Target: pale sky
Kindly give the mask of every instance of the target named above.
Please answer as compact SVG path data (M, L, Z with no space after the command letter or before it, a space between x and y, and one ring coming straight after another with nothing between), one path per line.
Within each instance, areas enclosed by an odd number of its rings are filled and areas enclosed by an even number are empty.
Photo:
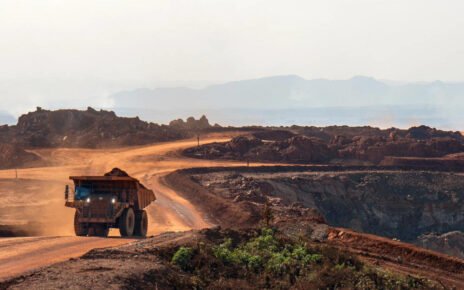
M464 81L464 0L304 0L299 1L249 0L125 0L0 0L0 98L8 107L18 101L18 97L29 100L46 99L69 101L69 97L100 98L98 102L105 104L104 96L119 89L128 89L143 86L153 87L159 84L175 84L181 81L228 81L286 74L296 74L308 79L316 78L345 79L357 75L366 75L381 79L405 81ZM50 89L49 83L59 84L57 91ZM67 88L72 91L64 98Z

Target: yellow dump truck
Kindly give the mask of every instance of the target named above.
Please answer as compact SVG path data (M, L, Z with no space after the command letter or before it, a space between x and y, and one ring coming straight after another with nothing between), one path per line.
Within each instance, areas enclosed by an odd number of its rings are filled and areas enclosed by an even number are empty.
M74 183L74 189L70 191L69 186L66 186L65 193L65 206L75 208L74 225L75 232L77 236L108 236L109 228L119 228L121 236L125 237L136 236L145 237L148 229L148 223L147 214L144 209L151 203L156 200L155 194L152 190L148 189L136 179L131 177L122 170L116 168L102 176L69 176Z

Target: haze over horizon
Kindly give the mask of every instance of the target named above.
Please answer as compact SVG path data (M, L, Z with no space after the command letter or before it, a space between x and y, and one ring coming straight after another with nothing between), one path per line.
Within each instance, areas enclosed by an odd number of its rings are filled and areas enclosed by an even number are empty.
M285 4L276 0L237 1L187 0L138 1L72 0L66 2L57 0L25 1L5 0L0 3L0 67L0 123L12 123L16 117L39 106L47 108L113 108L121 114L132 115L139 113L151 121L161 122L190 114L207 114L214 122L238 125L253 123L274 124L362 124L404 126L419 123L447 128L459 128L464 120L458 113L464 109L464 93L460 87L464 80L464 19L460 16L464 8L464 2L456 0L433 0L387 1L371 0L291 1ZM266 99L261 88L245 98L249 107L237 107L227 99L238 95L225 87L228 82L251 84L247 80L290 75L298 76L309 82L298 81L285 84L285 90L279 77L273 101ZM137 106L124 103L121 98L124 92L151 92L160 87L180 87L195 88L184 95L170 90L171 100L153 94L163 102L155 101L141 112ZM366 81L366 85L385 85L388 90L360 85L361 91L352 90L345 96L340 94L346 87L344 81L360 75L374 78L375 82ZM230 105L227 109L192 98L199 91ZM328 80L333 89L323 88L324 93L316 100L321 79ZM222 95L213 94L210 85L220 85ZM413 82L414 92L395 89L402 84L407 89ZM414 96L414 102L402 102L401 97ZM261 100L262 108L250 103L250 99ZM421 91L425 93L423 103L416 100ZM169 101L184 105L185 109L171 106ZM362 106L364 110L353 110L353 106ZM236 91L242 86L228 86ZM202 103L202 108L194 108L197 103ZM270 82L268 91L274 87Z

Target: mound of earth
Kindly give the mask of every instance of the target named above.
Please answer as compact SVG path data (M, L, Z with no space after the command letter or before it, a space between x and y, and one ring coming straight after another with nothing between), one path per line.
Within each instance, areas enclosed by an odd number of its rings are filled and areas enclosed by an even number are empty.
M464 140L459 132L446 132L423 126L404 130L394 129L382 130L369 127L330 127L317 129L296 127L292 131L278 130L265 130L249 135L235 137L230 142L207 144L185 150L186 155L199 158L214 159L225 159L264 162L280 162L306 164L311 163L374 164L379 164L386 158L393 156L400 157L419 157L423 158L440 157L455 153L464 152Z
M146 122L141 120L137 117L133 118L118 117L114 112L102 110L98 111L89 107L86 111L74 110L64 110L50 111L39 108L35 111L21 116L16 126L0 126L0 142L6 142L19 145L26 148L39 147L81 147L85 148L108 147L149 144L154 142L174 140L193 136L195 130L202 130L210 127L208 120L204 116L198 121L190 117L184 127L173 124L169 126Z
M453 273L445 271L439 284L437 277L426 277L422 274L394 272L335 246L307 241L291 237L275 229L262 229L231 230L210 229L206 230L180 233L167 233L153 238L114 248L92 250L79 259L74 259L13 279L0 283L0 288L17 289L106 289L110 285L112 289L349 289L358 288L381 289L407 289L411 288L430 289L443 289L441 285L452 286L446 278ZM455 262L453 267L458 268L463 265ZM402 264L407 268L409 264Z
M39 161L40 157L35 154L26 151L19 146L8 144L0 144L0 169L11 168L22 167L32 163L32 162Z

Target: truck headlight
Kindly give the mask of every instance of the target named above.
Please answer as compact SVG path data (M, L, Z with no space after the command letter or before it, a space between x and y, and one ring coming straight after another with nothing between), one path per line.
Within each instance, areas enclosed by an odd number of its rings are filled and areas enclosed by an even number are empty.
M87 203L90 203L91 200L89 196L86 200Z
M116 201L116 198L113 197L111 200L111 202L113 205Z

